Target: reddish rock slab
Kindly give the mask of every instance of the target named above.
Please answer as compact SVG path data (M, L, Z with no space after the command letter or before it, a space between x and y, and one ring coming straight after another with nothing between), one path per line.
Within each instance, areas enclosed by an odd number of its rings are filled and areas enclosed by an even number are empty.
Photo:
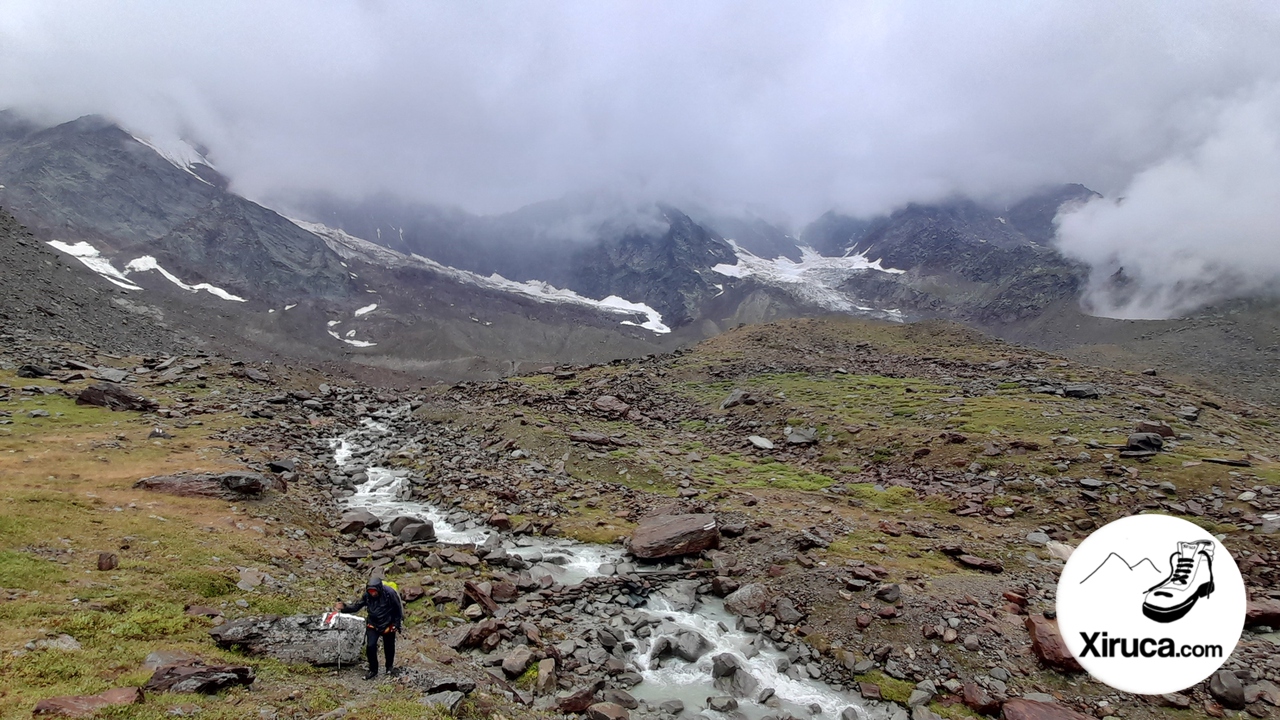
M76 398L76 405L90 405L108 408L113 411L129 411L150 412L156 410L159 406L157 402L142 396L128 388L116 384L103 382L97 383L82 390Z
M653 559L695 553L717 547L719 543L719 533L715 516L710 514L690 514L657 516L644 519L632 534L629 545L631 553L638 558Z
M39 717L63 717L80 718L93 716L100 709L112 706L123 706L144 703L144 695L142 689L134 687L128 688L115 688L96 695L86 696L67 696L48 698L40 701L33 710L32 715Z
M622 416L627 413L631 406L614 396L604 395L595 399L592 404L593 408L604 413L615 416Z
M215 694L227 688L237 685L250 685L254 682L255 676L253 669L246 666L206 666L197 662L169 665L157 669L145 687L148 692L163 692Z
M596 692L596 686L589 686L564 695L558 696L555 701L554 706L557 711L563 713L580 713L584 712L593 705Z
M587 708L586 715L589 720L629 720L630 716L628 710L620 705L612 702L603 702L591 705Z
M1163 422L1153 421L1139 421L1135 427L1135 432L1140 433L1151 433L1158 434L1165 438L1175 438L1176 434L1172 427Z
M1027 617L1024 622L1031 639L1033 652L1045 665L1064 672L1080 672L1084 670L1069 651L1061 635L1056 620L1051 620L1038 613Z
M1006 701L1003 706L1003 720L1095 720L1089 716L1061 705L1017 698Z
M204 617L213 618L222 616L222 612L220 609L208 606L194 605L187 605L183 611L188 615L198 617Z
M277 479L250 472L230 472L219 474L200 474L161 476L155 476L141 479L134 484L134 488L187 497L210 497L231 500L241 500L259 497L271 490L283 490L283 484Z
M1280 600L1268 599L1251 600L1247 603L1245 625L1246 627L1267 626L1274 628L1280 627Z
M955 557L959 562L965 566L989 572L998 573L1003 572L1004 566L1000 561L967 554L962 554Z
M464 594L482 607L486 613L492 616L496 614L498 610L497 604L490 595L481 587L471 580L464 583Z
M460 649L481 646L490 638L496 635L503 630L505 626L491 618L469 625L459 626L445 635L445 644L454 649Z
M519 596L519 591L516 584L508 581L497 581L492 583L492 589L490 595L497 603L507 603L514 602Z
M978 713L994 716L1000 709L1001 703L990 695L984 688L972 682L963 684L962 699L965 706Z

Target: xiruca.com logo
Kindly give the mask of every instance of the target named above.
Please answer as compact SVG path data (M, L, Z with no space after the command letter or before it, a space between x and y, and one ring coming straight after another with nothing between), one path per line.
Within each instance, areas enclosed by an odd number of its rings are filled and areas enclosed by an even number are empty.
M1123 691L1141 694L1162 694L1180 691L1201 681L1218 669L1235 647L1243 628L1246 602L1244 583L1234 560L1218 540L1198 526L1181 519L1162 515L1138 515L1114 521L1093 533L1072 553L1059 581L1057 596L1058 624L1068 648L1084 668L1098 680Z
M1085 644L1080 657L1162 657L1223 657L1222 645L1184 645L1179 649L1174 638L1109 638L1107 632L1095 632L1091 635L1081 634Z

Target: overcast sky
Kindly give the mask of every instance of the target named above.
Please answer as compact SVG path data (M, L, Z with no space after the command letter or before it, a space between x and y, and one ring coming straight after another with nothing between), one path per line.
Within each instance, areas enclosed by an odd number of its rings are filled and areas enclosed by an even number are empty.
M1271 268L1280 268L1275 207L1280 69L1280 6L1262 2L882 2L449 2L58 2L3 0L0 15L0 102L62 120L93 112L108 114L141 135L188 135L210 146L214 162L250 197L317 187L353 196L380 190L490 213L574 192L604 189L726 208L751 207L799 225L832 207L862 215L956 194L1000 200L1045 183L1082 182L1112 198L1129 196L1142 212L1099 206L1064 233L1064 249L1097 264L1118 258L1117 235L1144 230L1147 251L1165 252L1160 223L1195 204L1195 226L1213 225L1214 211L1201 196L1220 198L1241 175L1272 183L1231 209L1247 216L1217 242L1267 250ZM1186 233L1173 250L1204 243Z

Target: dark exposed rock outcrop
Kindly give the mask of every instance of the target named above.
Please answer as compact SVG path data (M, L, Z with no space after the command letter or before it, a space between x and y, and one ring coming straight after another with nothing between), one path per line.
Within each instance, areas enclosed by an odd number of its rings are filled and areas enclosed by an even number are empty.
M363 619L350 615L338 615L332 626L326 626L320 616L303 615L288 617L268 616L247 618L234 621L210 630L210 634L220 647L240 649L251 654L268 656L288 663L307 663L319 666L356 663L362 658L365 625Z

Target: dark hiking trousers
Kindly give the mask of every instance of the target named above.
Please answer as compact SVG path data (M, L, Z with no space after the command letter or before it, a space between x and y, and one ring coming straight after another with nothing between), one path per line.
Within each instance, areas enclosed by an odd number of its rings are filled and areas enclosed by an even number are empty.
M379 670L377 650L379 637L382 637L386 668L389 673L394 667L395 645L395 633L381 634L376 628L366 627L366 651L370 672L376 674Z

